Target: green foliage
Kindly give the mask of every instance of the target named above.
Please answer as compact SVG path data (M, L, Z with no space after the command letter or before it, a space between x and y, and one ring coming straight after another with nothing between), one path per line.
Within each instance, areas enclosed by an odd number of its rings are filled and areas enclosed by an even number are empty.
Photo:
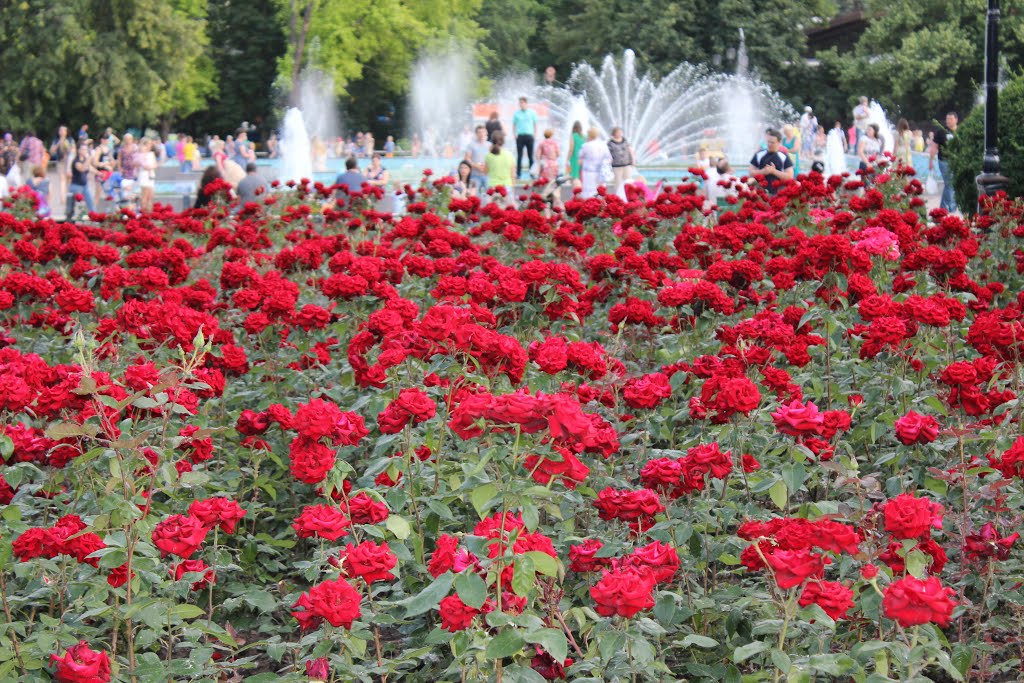
M984 148L984 106L977 106L958 127L956 136L948 147L950 168L954 179L953 183L959 208L966 212L975 212L977 201L976 177L981 171ZM1024 131L1018 123L1024 119L1024 75L1013 78L1000 93L999 106L999 127L998 150L1000 154L1002 173L1010 179L1008 193L1012 196L1024 196Z
M0 63L18 66L19 76L0 79L0 118L22 128L43 124L47 129L59 121L101 122L121 127L130 124L149 123L174 112L187 113L202 107L212 90L210 61L203 51L206 44L205 5L191 0L170 3L159 0L124 0L116 3L103 0L28 0L0 5L0 34L6 38L0 46Z
M940 116L950 109L966 110L972 105L983 70L986 10L986 0L907 0L897 3L869 0L866 11L872 18L868 28L850 55L837 55L834 51L823 58L837 67L839 86L848 94L850 107L862 93L876 99L887 109L895 109L909 119L927 120ZM1001 34L1003 59L1010 65L1020 64L1024 51L1024 22L1020 10L1024 5L1020 0L1011 0L1003 3Z

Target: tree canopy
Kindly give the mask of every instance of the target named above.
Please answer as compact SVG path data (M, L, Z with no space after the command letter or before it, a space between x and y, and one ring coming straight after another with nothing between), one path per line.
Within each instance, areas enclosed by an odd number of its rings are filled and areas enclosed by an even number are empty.
M19 0L0 4L0 59L17 67L0 80L0 125L17 130L50 128L60 122L123 126L174 124L193 130L226 131L242 122L272 119L293 96L298 75L310 67L330 74L350 127L364 127L375 121L397 133L412 66L420 53L453 43L470 52L482 79L496 79L508 73L538 72L552 64L564 80L575 64L634 48L641 68L665 74L682 61L708 64L711 69L735 70L740 27L745 30L750 69L796 106L812 104L821 117L849 118L849 108L861 93L877 99L891 112L920 122L936 118L947 109L969 110L975 99L983 65L985 0L769 0L756 4L737 0L289 0ZM868 27L847 52L808 53L806 32L848 9L863 10ZM1024 0L1003 0L1003 64L1011 73L1024 62Z

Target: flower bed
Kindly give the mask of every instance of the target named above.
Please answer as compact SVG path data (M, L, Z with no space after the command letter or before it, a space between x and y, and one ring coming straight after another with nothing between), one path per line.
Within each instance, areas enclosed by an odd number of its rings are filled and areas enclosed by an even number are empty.
M868 189L857 179L803 177L772 198L745 191L732 209L704 215L693 185L674 186L652 201L602 198L570 202L548 218L538 196L522 211L449 200L448 178L408 189L410 214L399 218L374 212L358 197L348 210L315 208L331 189L302 184L233 213L216 200L208 210L100 217L81 226L32 219L31 197L19 196L0 215L0 517L0 583L5 621L0 637L0 680L116 681L817 680L1016 680L1021 676L1022 578L1019 535L1024 447L1020 417L1024 211L1001 199L974 223L924 209L918 180L883 165Z

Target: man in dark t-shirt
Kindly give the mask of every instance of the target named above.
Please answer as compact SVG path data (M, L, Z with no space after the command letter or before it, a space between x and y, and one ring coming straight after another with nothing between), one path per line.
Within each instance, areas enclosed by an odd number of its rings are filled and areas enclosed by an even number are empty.
M943 183L943 189L940 201L940 207L952 213L958 210L953 188L946 150L946 145L954 138L958 125L958 116L954 111L946 114L945 127L935 131L933 148L929 151L929 172L933 169L935 157L938 156L939 168Z
M765 176L766 189L770 195L775 195L784 180L789 180L793 178L793 161L781 148L781 134L776 130L770 129L766 131L767 148L757 151L750 162L750 175L761 175Z

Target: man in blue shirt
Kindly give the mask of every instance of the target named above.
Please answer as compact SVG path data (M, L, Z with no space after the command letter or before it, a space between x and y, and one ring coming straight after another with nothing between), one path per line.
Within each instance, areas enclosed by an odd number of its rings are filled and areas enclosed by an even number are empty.
M366 179L358 170L358 163L355 157L349 157L346 161L345 165L346 171L338 175L335 180L335 186L336 190L335 197L339 204L347 200L348 196L361 191L362 186Z
M516 175L518 179L521 174L522 153L524 149L527 151L530 169L534 163L534 138L538 120L536 112L528 108L528 99L524 96L519 98L520 109L513 114L513 127L516 138Z

